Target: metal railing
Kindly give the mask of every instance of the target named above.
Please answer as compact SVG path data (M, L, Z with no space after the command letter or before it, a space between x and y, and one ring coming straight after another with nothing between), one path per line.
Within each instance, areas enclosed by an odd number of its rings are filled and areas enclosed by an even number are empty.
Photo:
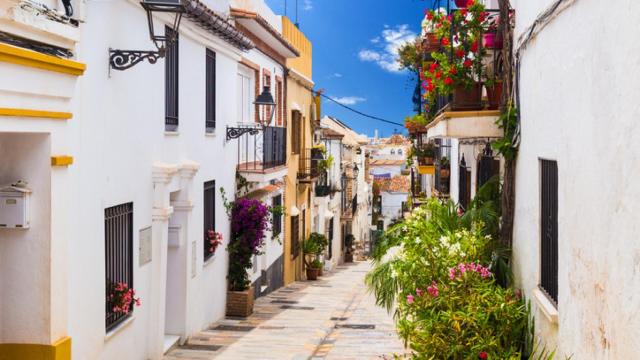
M319 160L323 156L321 149L317 148L312 148L310 149L304 149L299 157L299 167L297 177L301 180L309 180L316 179L320 175Z
M133 287L133 203L127 203L105 209L105 280L106 288L105 311L105 323L106 331L109 331L128 318L133 309L132 305L128 314L115 309L119 304L114 304L115 292L114 287L119 283L125 283L131 290Z
M328 175L326 171L320 173L318 180L315 186L315 195L318 197L325 197L331 194L331 186L329 183L328 179Z
M277 167L286 165L286 127L267 127L263 130L255 134L248 133L244 134L239 138L237 160L239 171L247 171L258 172L268 170Z

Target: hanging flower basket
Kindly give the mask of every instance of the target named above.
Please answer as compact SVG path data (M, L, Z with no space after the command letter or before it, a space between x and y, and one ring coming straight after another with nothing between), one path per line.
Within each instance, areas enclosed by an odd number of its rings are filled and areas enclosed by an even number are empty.
M109 291L108 299L113 313L128 314L133 310L133 306L140 306L141 304L140 299L135 297L135 290L131 289L126 283L122 282L118 282L111 285Z

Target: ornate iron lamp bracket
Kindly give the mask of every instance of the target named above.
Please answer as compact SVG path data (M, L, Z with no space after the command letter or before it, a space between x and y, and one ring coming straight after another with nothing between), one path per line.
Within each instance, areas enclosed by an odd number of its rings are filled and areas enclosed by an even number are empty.
M122 71L128 69L145 60L146 60L151 64L155 64L161 57L162 59L165 55L164 47L157 51L124 50L117 50L109 49L110 57L109 62L111 69Z
M236 139L247 133L251 135L256 135L261 131L261 127L228 127L227 125L226 132L226 140L228 141L234 139Z

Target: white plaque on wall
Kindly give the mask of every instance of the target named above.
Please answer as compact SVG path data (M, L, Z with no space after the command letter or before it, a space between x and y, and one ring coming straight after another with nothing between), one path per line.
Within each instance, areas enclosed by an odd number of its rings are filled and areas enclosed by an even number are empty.
M148 263L152 260L152 231L151 227L147 227L139 230L139 267Z

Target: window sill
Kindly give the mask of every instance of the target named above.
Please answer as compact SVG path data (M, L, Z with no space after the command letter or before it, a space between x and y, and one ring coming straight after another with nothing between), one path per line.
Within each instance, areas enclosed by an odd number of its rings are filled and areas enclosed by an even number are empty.
M129 326L135 319L135 316L131 315L124 321L108 332L105 336L105 342L109 341L109 340Z
M216 257L215 253L214 255L205 260L203 264L203 268L207 267L207 266L215 261Z
M558 317L559 313L556 307L549 299L545 293L537 287L533 289L533 296L539 308L545 316L550 323L558 325Z
M179 136L179 131L166 131L164 132L165 136Z

